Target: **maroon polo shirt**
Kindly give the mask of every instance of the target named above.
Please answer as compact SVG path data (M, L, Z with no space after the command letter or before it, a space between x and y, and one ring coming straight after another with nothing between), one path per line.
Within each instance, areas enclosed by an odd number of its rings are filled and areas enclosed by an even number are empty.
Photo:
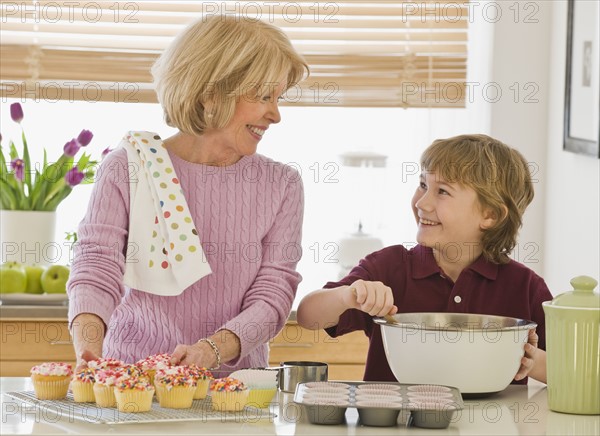
M355 280L380 281L392 289L395 304L401 313L416 312L439 312L472 313L505 316L532 320L538 324L536 331L539 337L538 347L545 350L545 323L542 303L553 298L544 280L524 265L512 260L507 264L500 265L489 262L482 256L462 271L456 283L442 275L430 248L418 245L411 249L397 244L366 256L345 278L338 282L327 282L325 289L352 284ZM396 381L385 356L380 327L374 323L370 315L357 309L349 309L341 315L337 326L325 329L330 336L335 337L357 330L363 330L370 340L364 377L364 381ZM526 384L526 380L514 383Z

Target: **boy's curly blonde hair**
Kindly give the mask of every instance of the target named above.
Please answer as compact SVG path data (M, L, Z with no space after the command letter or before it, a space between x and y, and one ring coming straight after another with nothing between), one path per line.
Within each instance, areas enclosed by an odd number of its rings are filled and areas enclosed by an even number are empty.
M463 135L434 141L423 153L421 159L421 170L427 172L434 172L448 182L470 187L475 190L482 208L491 210L497 219L496 223L490 228L483 230L482 242L483 254L487 260L501 265L510 261L508 256L516 244L518 231L522 224L522 216L534 197L534 193L528 163L518 151L495 139L481 134Z

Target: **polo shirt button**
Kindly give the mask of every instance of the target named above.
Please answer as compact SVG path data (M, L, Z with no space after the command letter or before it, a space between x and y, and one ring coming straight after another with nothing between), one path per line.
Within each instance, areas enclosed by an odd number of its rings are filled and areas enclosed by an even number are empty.
M460 303L462 300L460 296L455 296L454 299L455 303Z

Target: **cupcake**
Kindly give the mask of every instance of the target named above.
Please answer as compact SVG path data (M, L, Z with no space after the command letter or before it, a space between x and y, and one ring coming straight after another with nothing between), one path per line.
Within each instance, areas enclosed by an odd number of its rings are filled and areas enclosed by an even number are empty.
M31 377L37 398L41 400L54 400L66 398L70 381L73 373L71 364L63 363L49 362L34 366L31 370Z
M237 379L229 377L212 380L210 387L210 393L212 400L212 406L214 410L223 411L240 411L248 404L249 390L243 382Z
M196 381L197 386L194 395L193 399L203 399L207 396L210 383L214 378L212 374L208 369L203 367L199 367L195 365L190 365L189 370L191 375Z
M230 377L241 381L249 388L248 404L260 408L267 408L271 402L277 391L277 372L269 370L253 369L242 369L234 372L230 374Z
M148 378L143 377L139 378L129 377L120 377L114 388L114 393L118 410L121 412L134 413L151 411L152 403L155 390L153 386L149 384Z
M196 389L196 381L190 373L189 368L185 366L173 366L173 367L157 370L154 379L154 383L158 400L161 407L178 409L191 407Z
M96 402L99 407L114 407L116 402L114 391L114 387L121 376L121 371L118 369L100 369L95 372L95 382L93 388Z
M121 373L120 378L129 378L138 379L143 378L147 380L145 381L150 381L149 375L136 365L124 365L117 370Z
M118 368L124 365L124 363L118 359L108 358L97 358L99 359L92 360L87 363L87 367L94 370L105 369L113 369Z
M161 369L165 369L171 367L170 361L172 356L167 353L162 353L149 356L136 362L135 366L137 366L148 375L151 385L154 385L154 377L157 370Z
M95 381L95 371L90 368L84 368L74 374L71 383L71 389L75 402L95 402L95 397L93 389Z

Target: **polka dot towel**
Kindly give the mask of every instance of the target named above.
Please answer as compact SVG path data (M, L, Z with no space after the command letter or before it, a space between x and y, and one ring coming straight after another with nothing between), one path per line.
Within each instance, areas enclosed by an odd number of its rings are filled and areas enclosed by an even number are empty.
M129 287L157 295L172 296L181 294L185 289L203 277L212 272L202 249L200 238L194 224L169 155L160 137L152 132L131 132L125 136L120 145L127 150L129 165L130 205L129 234L124 277L124 282Z

